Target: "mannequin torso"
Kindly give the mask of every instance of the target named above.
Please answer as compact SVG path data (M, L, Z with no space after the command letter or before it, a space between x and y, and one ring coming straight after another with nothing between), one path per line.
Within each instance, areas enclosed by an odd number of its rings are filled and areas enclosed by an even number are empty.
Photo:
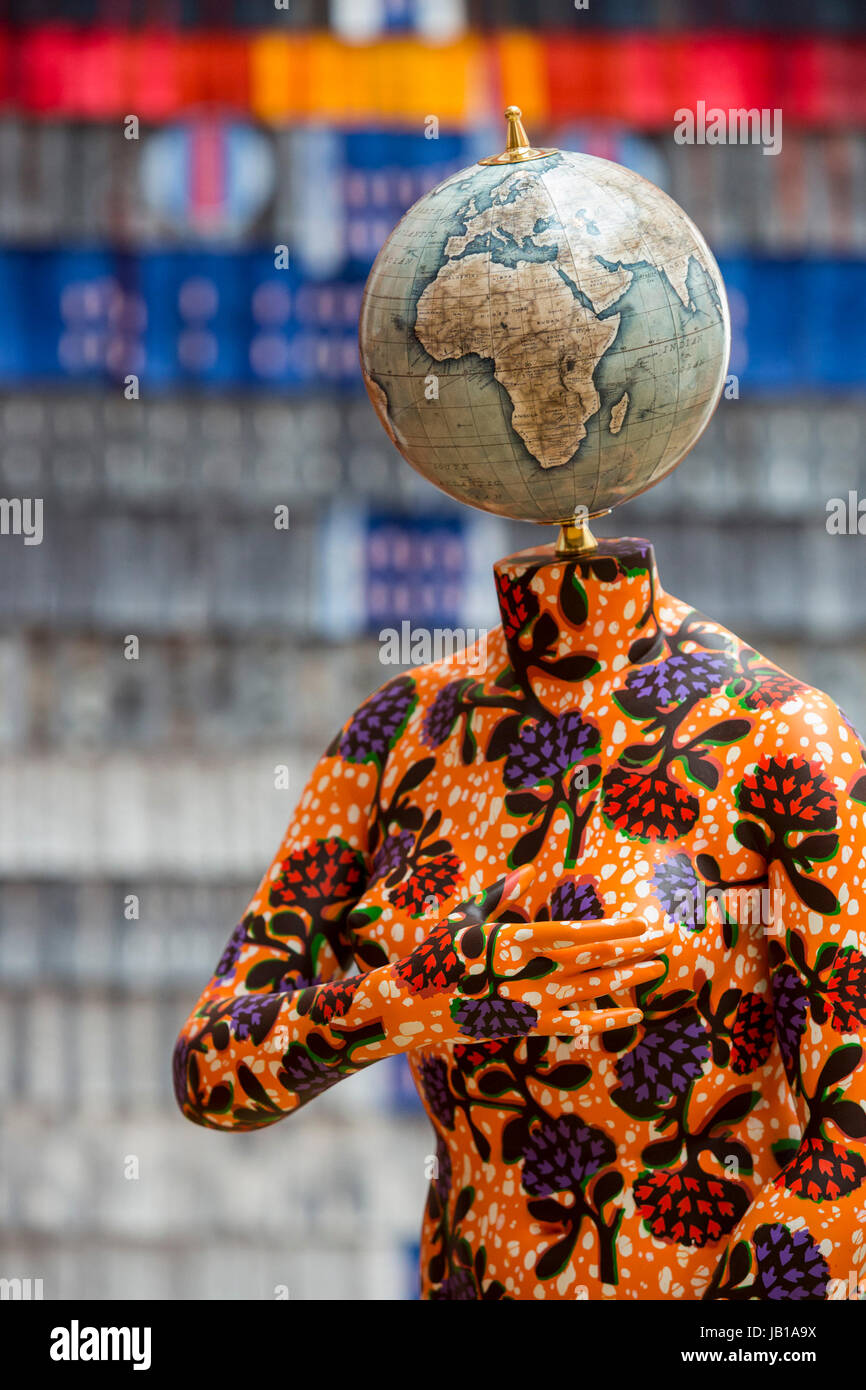
M479 672L474 653L398 676L365 702L329 747L324 765L343 782L336 798L324 778L307 789L291 837L356 846L358 875L330 941L337 967L353 956L362 973L406 959L449 908L511 868L532 864L536 875L524 899L507 909L511 922L641 915L652 925L677 922L664 977L607 1002L640 1004L643 1023L583 1039L532 1036L423 1046L407 1053L438 1144L422 1234L422 1287L432 1298L640 1298L725 1296L744 1279L743 1262L724 1259L730 1238L752 1241L748 1276L760 1296L825 1297L833 1268L820 1252L840 1200L851 1211L866 1165L847 1141L864 1133L821 1072L828 1057L866 1023L856 897L866 865L866 783L858 737L830 699L792 679L725 630L662 591L648 543L621 539L579 559L558 558L550 547L513 556L495 566L502 625L487 638L486 668ZM493 1016L510 1005L492 994L473 1003L463 1032L490 1038ZM851 1099L863 1081L859 1047L850 1038L835 1081ZM249 906L252 917L274 905L273 869ZM277 860L281 884L291 882L285 846Z

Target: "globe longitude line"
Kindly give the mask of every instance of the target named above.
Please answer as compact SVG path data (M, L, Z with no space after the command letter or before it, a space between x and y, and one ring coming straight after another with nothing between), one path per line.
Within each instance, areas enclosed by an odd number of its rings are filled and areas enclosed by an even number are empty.
M493 365L491 375L493 379L491 383L503 428L503 436L507 436L507 427L504 417L501 394L495 381L495 348L492 323L492 298L490 282L490 271L492 231L490 223L493 214L492 197L492 188L500 188L506 179L501 179L498 185L491 184L485 191L491 199L491 207L484 211L487 218L485 254L479 259L486 277L487 290L488 348L487 358ZM495 439L491 437L490 444L486 442L476 416L472 392L469 392L469 399L479 444L484 451L486 459L493 466L494 460L491 456L491 449L495 450ZM518 502L497 467L495 474L497 482L510 502ZM483 361L485 354L479 351L477 354ZM458 317L462 324L462 311Z
M417 332L417 306L420 295L416 293L416 287L424 254L437 236L440 226L447 216L453 215L453 204L444 197L444 204L437 216L428 219L427 230L422 248L418 255L415 272L413 274L408 299L409 308L415 312L415 320L412 326L412 332L420 348L424 351L431 362L439 361L429 353L421 342ZM420 420L429 451L435 455L439 452L441 446L434 443L430 436L424 412L418 401L414 400L411 407L407 404L406 411L413 409L415 416ZM439 191L443 192L449 181L445 180L443 184L437 185L424 196L429 200ZM409 372L408 377L413 386L417 379L416 374ZM434 274L427 283L432 284L436 277ZM426 479L435 485L433 478ZM449 485L454 485L449 477ZM436 475L434 467L431 471Z
M443 219L455 217L455 207L453 201L445 207L440 215L436 220L433 230L428 233L425 245L429 246L434 239L438 240L439 229ZM467 403L476 427L478 446L487 452L488 447L479 429L472 402L471 396L466 385L465 372L465 367L461 376L456 379L462 380L467 396ZM443 447L458 458L463 445L453 441L453 433L449 433L448 443ZM416 295L417 273L413 280L411 295L412 302L416 307L416 318L415 337L418 338L417 329L417 302L421 295ZM454 478L456 477L460 483L464 481L465 469L453 471L452 475L449 479L449 485L455 487ZM462 320L460 306L462 298L461 287L458 282L458 303L457 316L458 330ZM436 452L440 452L443 446L439 444L434 444L429 435L425 424L425 434L431 448ZM494 378L494 385L501 415L503 409L499 385ZM468 186L464 192L468 198L475 197L475 192L471 186L471 179L466 179ZM507 437L509 432L503 415L503 430ZM489 247L488 250L488 302L490 289L489 280ZM532 502L532 496L527 485L524 483L530 502ZM497 481L501 486L503 480L497 471ZM435 280L437 275L432 275L429 281L431 285ZM433 362L439 361L427 353ZM464 227L468 224L464 217L463 222ZM441 255L439 259L440 267L442 260ZM445 407L447 411L451 407Z
M544 480L545 500L554 513L553 519L561 521L565 508L559 497L561 469L567 465L558 465L554 468L545 469L539 460L540 476L538 481ZM560 233L565 232L541 170L535 180L535 185L543 193ZM539 297L539 304L546 302L552 323L556 325L556 285L547 287L545 295ZM546 421L540 417L533 389L532 396L536 431L544 446L543 453L549 446L545 443ZM554 353L560 352L556 365L561 365L561 341L554 335ZM531 387L534 387L535 372L530 364L526 371ZM563 418L567 415L565 395L566 388L563 382ZM557 247L557 262L561 247Z
M676 394L672 416L672 422L650 479L654 477L665 458L668 444L675 427L680 395L681 371L680 338L676 323L671 295L679 298L667 275L665 268L660 269L642 229L638 241L644 264L652 266L665 287L665 303L671 322L672 341L677 355ZM658 381L654 363L652 374L652 415L654 419L658 402ZM638 276L638 290L644 316L649 320L642 284ZM658 343L653 343L652 356L657 360L656 348L670 340L663 339ZM649 184L653 197L657 199L660 192L654 185ZM690 227L686 222L682 228L684 235L691 237ZM634 209L635 199L626 191L626 196ZM685 216L674 203L673 208L680 218ZM611 194L614 201L619 203L615 190Z
M520 261L518 260L515 269L518 292L516 298L517 309L520 316L522 331L521 337L524 345L521 369L521 374L530 387L530 398L533 417L537 425L537 418L534 413L535 409L534 395L531 390L532 377L526 362L526 347L527 337L525 315L525 297L522 291ZM538 498L531 492L534 510L539 510ZM521 434L521 440L528 453L532 456L532 452ZM513 433L517 433L513 420L513 413L510 427ZM512 400L512 413L514 409L514 404ZM526 491L530 491L528 482ZM513 175L513 179L519 176Z
M680 390L682 378L679 335L677 335L676 348L678 361L677 392L671 426L660 459L649 480L649 484L660 480L669 473L679 464L668 466L665 473L660 473L665 457L669 443L677 427L677 417L680 400ZM703 432L703 428L695 434L693 430L693 438L682 453L680 463L697 441L699 434ZM702 336L713 331L711 325L706 328L697 328L693 336ZM710 268L702 266L703 273L711 279ZM688 403L693 407L696 403L696 399L694 398Z
M568 465L557 465L556 482L554 480L554 470L542 470L548 490L548 498L556 513L555 520L563 520L563 509L558 500L558 491L559 469L570 465L573 485L575 472L573 463L570 458ZM566 248L570 251L564 225L554 200L551 195L545 176L548 170L542 170L537 176L536 185L540 187L548 203L559 232L558 241L565 244ZM555 291L551 288L548 292L551 320L556 323L555 302ZM567 389L563 381L563 417L567 418ZM559 338L557 345L560 367L562 363L562 342ZM539 423L539 437L544 438L544 430ZM573 499L570 515L573 514L576 503ZM557 247L557 261L561 249Z
M689 252L685 275L686 285L691 301L691 292L688 285L689 265L693 260L697 263L709 285L713 285L715 263L709 248L703 245L700 234L680 207L660 189L661 198L671 203L672 215L684 218L686 223L685 230L690 236L694 249ZM682 366L680 334L676 334L676 347L678 363L677 393L671 425L660 460L649 481L651 483L656 481L671 439L676 429L678 412L681 396ZM700 428L692 431L691 440L681 452L676 467L696 443L708 423L708 415ZM714 331L714 327L711 323L705 328L697 328L693 336L703 335ZM720 303L719 307L722 326L724 330L724 308ZM706 253L703 260L697 252ZM695 300L695 313L700 312ZM673 471L673 467L669 466L666 473ZM671 293L675 293L672 286Z
M576 260L568 235L565 222L560 213L556 202L548 186L546 176L549 170L545 170L541 177L555 214L562 230L563 239L570 255L575 283L580 294L595 308L592 298L586 291L581 283ZM589 441L588 419L584 425L586 433L573 454L570 463L572 471L572 514L574 514L579 503L578 493L579 489L579 468L574 462L575 454L579 455L581 450ZM600 437L595 460L595 479L593 499L597 496L600 476L602 452ZM600 414L601 401L599 401L599 410Z
M491 360L493 364L493 387L495 391L503 430L503 436L511 450L514 472L523 486L529 500L530 508L537 507L536 500L524 472L523 460L518 457L514 442L515 431L512 422L507 418L503 397L503 390L495 377L495 347L492 320L491 270L492 258L491 253L492 231L489 227L486 264L488 299L488 320L490 339ZM509 485L509 496L517 505L517 498L512 495ZM497 468L497 479L502 486L503 481ZM501 187L507 180L507 176L497 185Z
M513 422L514 403L506 389L495 376L495 345L492 340L491 346L494 350L494 378L498 392L504 432L511 448L514 470L522 485L529 500L529 509L533 520L541 520L537 514L541 508L537 496L526 475L526 460L519 456L518 449L522 448L531 461L530 468L537 463L526 442L516 429ZM521 313L521 322L523 322L523 297L520 292L520 273L519 264L514 267L518 282L518 292L515 298ZM487 274L488 278L488 295L493 262L491 245L488 251ZM510 184L525 171L520 170L512 173L499 185L500 189L506 182ZM512 418L508 420L503 396L507 396L512 405ZM492 336L492 317L491 319L491 338Z
M629 206L624 206L623 199L617 196L620 192L612 178L605 185L605 191L618 213L623 226L633 225L635 210L634 200L626 195ZM623 269L630 270L631 276L629 286L620 299L626 298L636 287L642 310L642 317L647 320L647 310L641 281L629 264L620 259L617 263ZM641 234L638 238L638 247L644 263L655 267L655 261ZM620 325L618 331L624 334L630 317L621 310ZM656 387L655 374L653 371L653 409L656 402ZM594 507L598 497L598 492L602 481L599 477L593 502ZM627 420L628 440L632 434L632 420ZM632 391L628 409L632 410ZM624 355L624 349L620 347L620 354ZM627 367L623 377L627 380Z
M701 268L710 287L715 288L716 278L720 279L717 266L710 250L698 230L677 203L661 190L639 176L635 177L648 184L654 196L670 204L672 218L683 221L683 233L691 239L692 247L688 254L686 272L686 288L688 289L688 262L695 260ZM674 324L673 338L662 340L660 346L670 341L675 344L678 365L677 376L677 390L671 424L662 453L651 475L640 491L644 491L670 473L689 453L708 425L712 412L705 413L705 417L699 429L692 431L692 437L679 452L679 457L675 464L666 466L665 472L661 473L669 443L677 428L677 418L681 396L682 365L680 336ZM711 323L705 328L695 329L695 335L713 334L716 326ZM719 294L719 310L722 329L725 336L725 310ZM664 279L668 286L670 294L676 294L665 269ZM707 392L706 400L710 399L712 392ZM707 297L712 298L710 291L706 290ZM693 407L696 398L688 402Z

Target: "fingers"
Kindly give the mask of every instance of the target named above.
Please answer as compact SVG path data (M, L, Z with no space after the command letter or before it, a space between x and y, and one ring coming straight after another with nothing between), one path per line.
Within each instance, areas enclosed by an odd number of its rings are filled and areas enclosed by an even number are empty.
M603 1010L542 1011L532 1032L546 1036L570 1036L585 1037L636 1025L643 1020L643 1012L635 1007L621 1007Z
M589 971L559 970L542 979L502 981L499 987L502 997L519 1000L536 1008L541 1000L541 1007L560 1006L593 1001L603 996L634 988L643 983L663 977L667 966L662 959L631 965L618 965Z
M593 949L570 949L556 951L552 956L564 970L585 972L638 961L658 958L672 939L673 932L668 932L651 941L635 940L611 941Z
M535 868L531 865L526 865L503 876L491 885L486 887L461 903L448 915L450 921L455 919L468 925L476 925L487 921L497 909L509 902L515 901L523 895L535 877Z
M564 920L526 924L536 929L549 928L552 932L558 928L558 934L566 940L568 945L594 944L622 938L637 938L649 930L649 923L644 916L633 916L616 920L607 918L583 922L571 922Z
M666 968L664 961L653 961L629 967L611 967L588 973L581 973L572 986L573 998L578 1001L594 1000L604 995L613 994L620 990L633 988L648 981L661 978L665 974Z
M569 931L566 923L540 923L512 925L500 932L497 942L495 961L497 970L504 975L516 974L533 958L545 958L551 962L550 974L563 972L570 975L657 958L673 938L673 927L643 936L634 934L624 937L618 935L602 941L584 939L582 946L575 930ZM621 930L621 924L615 924L613 930Z
M648 925L644 918L632 918L616 923L593 923L581 924L562 921L534 921L526 923L509 923L500 932L500 941L504 947L513 946L525 955L547 954L581 947L588 949L598 944L625 939L638 941Z

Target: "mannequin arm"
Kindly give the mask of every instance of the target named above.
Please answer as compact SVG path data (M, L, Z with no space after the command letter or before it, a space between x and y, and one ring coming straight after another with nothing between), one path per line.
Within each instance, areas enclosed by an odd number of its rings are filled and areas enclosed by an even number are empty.
M349 913L365 890L369 876L367 834L376 779L373 768L334 756L350 721L312 772L278 851L225 948L214 973L182 1029L175 1045L173 1067L175 1096L184 1114L196 1123L219 1128L249 1128L268 1124L284 1112L274 1099L283 1090L275 1080L282 1067L280 1040L299 1022L293 1000L310 1005L317 985L342 979L354 959L345 924ZM335 983L330 1008L335 1011L354 985ZM297 1078L297 1096L305 1095L305 1077Z
M814 750L817 731L821 754L780 755L756 774L754 790L741 794L740 807L757 818L767 842L769 883L775 915L768 944L776 1030L781 1052L779 1084L783 1065L796 1104L802 1136L798 1141L780 1131L774 1148L783 1172L759 1191L732 1234L705 1297L726 1299L835 1298L866 1295L866 1265L863 1261L863 1182L866 1177L866 778L857 740L830 702L819 710L825 733L794 718L786 746ZM761 851L757 827L736 838Z
M435 925L407 957L350 978L262 994L233 996L216 976L179 1037L176 1052L177 1099L185 1114L197 1123L218 1128L250 1129L268 1124L295 1110L343 1078L385 1057L420 1047L522 1036L532 1033L579 1037L641 1021L641 1012L633 1006L596 1010L590 1002L596 997L659 977L665 966L653 956L669 942L670 933L654 933L644 942L646 923L640 918L588 923L501 921L496 916L522 895L533 875L531 867L510 873L465 902Z

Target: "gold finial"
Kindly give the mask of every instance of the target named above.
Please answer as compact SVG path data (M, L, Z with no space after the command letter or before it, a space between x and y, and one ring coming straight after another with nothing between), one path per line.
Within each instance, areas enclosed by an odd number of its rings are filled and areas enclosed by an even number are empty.
M505 110L507 125L507 137L506 150L501 154L485 158L477 162L482 165L496 165L523 162L548 156L558 152L553 149L536 149L530 146L522 120L522 113L518 106L509 106Z
M592 533L586 520L575 520L561 525L556 545L556 554L563 556L573 556L586 553L590 553L598 548L598 542Z

